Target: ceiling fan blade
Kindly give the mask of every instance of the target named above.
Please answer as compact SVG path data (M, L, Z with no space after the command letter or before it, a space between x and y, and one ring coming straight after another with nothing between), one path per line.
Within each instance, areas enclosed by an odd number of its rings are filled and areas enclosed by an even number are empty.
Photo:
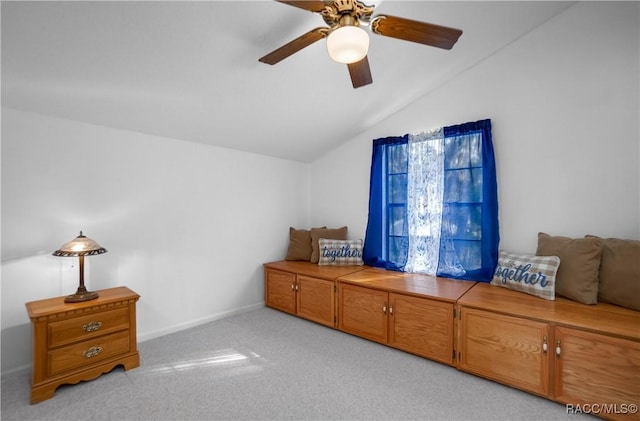
M318 27L308 32L288 43L259 59L259 61L268 64L273 65L295 53L321 39L325 37L328 32L328 28L324 27Z
M300 1L291 1L277 0L278 2L286 4L313 12L319 12L323 10L327 5L322 1L312 1L314 0L306 1L304 0Z
M451 49L462 33L462 30L397 17L385 15L378 15L371 22L371 28L373 32L381 35L414 42L445 49Z
M361 60L354 63L348 64L348 67L352 82L353 88L358 88L372 83L372 77L368 60L367 55Z

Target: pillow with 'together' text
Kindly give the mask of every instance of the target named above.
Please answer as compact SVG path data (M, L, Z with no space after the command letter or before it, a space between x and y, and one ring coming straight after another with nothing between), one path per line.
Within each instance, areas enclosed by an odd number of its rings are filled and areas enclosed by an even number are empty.
M340 240L319 238L318 242L319 248L319 258L318 265L332 265L336 266L359 265L363 265L362 254L363 245L362 240Z
M501 250L499 253L498 263L491 284L503 287L525 293L549 300L555 300L555 292L556 276L560 263L560 258L556 256L540 256L509 253Z

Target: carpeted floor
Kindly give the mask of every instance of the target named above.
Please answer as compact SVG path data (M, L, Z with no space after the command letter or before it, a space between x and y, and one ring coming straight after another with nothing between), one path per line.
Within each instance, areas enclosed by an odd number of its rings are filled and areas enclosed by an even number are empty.
M119 368L90 382L60 386L53 398L35 405L29 405L29 371L2 376L1 420L337 420L578 420L589 418L581 415L568 415L565 406L461 372L453 368L315 324L268 308L262 308L138 344L142 366L126 372Z

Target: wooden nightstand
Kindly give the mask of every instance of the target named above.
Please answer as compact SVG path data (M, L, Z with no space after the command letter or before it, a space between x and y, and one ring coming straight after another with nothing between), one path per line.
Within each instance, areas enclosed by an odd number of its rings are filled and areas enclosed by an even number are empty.
M63 384L75 384L81 381L93 379L119 365L128 370L139 366L139 354L137 350L136 327L136 305L139 295L124 286L98 291L99 298L79 303L64 303L64 297L59 297L26 303L27 310L32 323L33 359L31 397L31 403L36 403L53 397L56 388Z

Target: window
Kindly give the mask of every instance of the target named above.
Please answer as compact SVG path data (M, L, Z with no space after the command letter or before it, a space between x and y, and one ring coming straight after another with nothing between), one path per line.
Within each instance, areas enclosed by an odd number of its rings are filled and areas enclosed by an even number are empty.
M443 128L423 133L374 140L373 148L370 193L369 214L364 250L365 264L395 270L425 273L455 278L490 282L497 260L499 236L498 225L497 189L490 119Z

